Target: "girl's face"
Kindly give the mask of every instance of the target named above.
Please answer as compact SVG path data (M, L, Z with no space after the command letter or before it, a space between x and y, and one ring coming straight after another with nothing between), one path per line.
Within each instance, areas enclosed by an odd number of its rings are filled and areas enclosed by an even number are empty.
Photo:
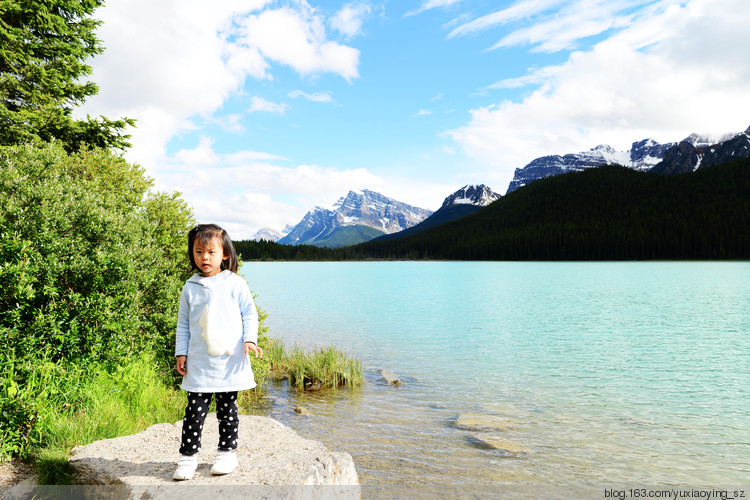
M206 277L215 276L221 272L221 262L230 257L224 250L220 238L214 238L203 246L200 242L196 240L193 247L193 257L196 264L201 271L201 276Z

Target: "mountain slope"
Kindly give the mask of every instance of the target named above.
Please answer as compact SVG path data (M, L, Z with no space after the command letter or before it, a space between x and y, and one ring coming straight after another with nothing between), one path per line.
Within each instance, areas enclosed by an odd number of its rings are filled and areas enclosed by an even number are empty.
M360 192L350 191L347 196L339 199L331 210L320 207L316 207L307 213L300 223L287 235L279 240L279 243L295 245L307 244L331 247L358 243L382 234L397 232L417 224L433 213L431 211L409 205L368 189ZM370 229L345 229L353 226L362 226Z
M474 213L498 199L502 196L493 191L487 186L483 184L481 185L466 185L447 197L440 208L425 220L414 226L397 233L387 234L376 239L379 240L398 238L410 235L430 228L439 226L446 223Z
M281 231L268 226L259 229L251 239L258 241L262 240L275 242L282 238L290 232L293 228L293 226L288 225Z
M362 258L412 258L493 260L558 259L685 259L750 258L750 160L745 159L698 170L688 175L676 176L661 176L617 166L605 166L539 180L506 196L475 214L403 238L365 243L352 250Z
M729 142L748 134L749 129L743 134L728 134L714 139L696 134L692 134L679 142L661 144L647 138L633 143L628 151L618 151L607 145L602 145L585 152L560 155L553 155L537 158L522 168L516 169L506 194L539 179L564 173L580 171L607 164L615 164L641 171L653 171L665 174L678 173L695 170L701 163L701 159L706 158L704 164L710 166L733 159L730 154L713 155L709 151L725 142ZM672 155L672 160L665 164L668 155Z
M318 247L323 247L334 248L344 246L355 245L362 242L368 241L383 235L383 232L368 226L360 225L353 225L351 226L343 226L334 231L324 238L318 239L311 244Z
M724 141L713 144L707 144L696 141L683 141L666 151L661 162L652 168L650 172L668 175L692 172L698 169L720 164L736 159L750 156L750 126L746 131Z

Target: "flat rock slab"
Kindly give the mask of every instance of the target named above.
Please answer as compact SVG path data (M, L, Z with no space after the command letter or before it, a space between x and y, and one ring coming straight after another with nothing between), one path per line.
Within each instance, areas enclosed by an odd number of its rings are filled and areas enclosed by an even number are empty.
M511 441L499 436L486 434L473 434L469 436L469 441L476 446L484 449L495 450L499 450L511 455L526 454L530 453L528 449L518 443Z
M202 449L198 456L199 465L193 480L177 482L171 478L176 467L182 422L155 425L138 434L99 441L72 449L69 464L78 483L84 485L121 485L129 487L132 496L145 487L167 487L171 490L180 491L179 487L214 486L236 487L269 486L356 486L355 492L359 492L359 479L351 456L347 453L330 452L322 443L302 438L292 429L271 418L255 416L240 415L239 429L240 435L237 451L239 466L232 474L216 476L210 474L218 443L218 422L213 412L207 416L202 439ZM352 488L342 488L343 492L351 492ZM182 490L185 495L190 490Z
M473 413L461 413L456 419L454 423L455 428L472 431L483 430L508 430L516 428L517 422L512 420L492 415Z

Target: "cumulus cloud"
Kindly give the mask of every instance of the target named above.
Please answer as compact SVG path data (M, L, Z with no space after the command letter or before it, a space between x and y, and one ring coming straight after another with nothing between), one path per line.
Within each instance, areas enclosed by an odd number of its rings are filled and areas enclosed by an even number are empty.
M586 51L574 52L564 64L538 69L523 77L500 81L490 87L507 88L530 85L530 92L520 102L505 101L471 110L469 124L447 132L470 155L494 166L494 171L507 186L514 169L541 155L583 151L599 144L609 144L619 149L627 149L632 141L649 137L664 142L682 139L691 132L714 133L745 130L750 122L750 103L745 97L750 94L750 69L740 51L733 49L750 45L750 33L746 28L750 19L750 11L742 8L742 0L693 0L685 5L669 5L649 11L636 22Z
M350 3L341 8L330 20L330 24L332 28L348 38L352 38L361 33L365 19L371 12L369 5L362 3Z
M104 22L96 32L106 48L105 52L90 61L100 92L75 112L80 115L128 116L137 120L137 128L131 131L133 148L126 153L127 159L143 164L155 178L166 154L168 141L179 134L196 130L205 123L213 123L232 133L244 132L240 116L213 117L230 96L241 93L248 78L262 82L273 81L273 65L282 64L305 76L323 73L337 74L349 81L358 76L359 53L356 49L327 40L324 20L303 0L295 1L289 7L271 9L272 0L218 0L210 4L197 0L120 0L108 3L96 12L96 17ZM284 111L283 105L272 112ZM263 106L259 100L253 106Z
M204 222L215 222L226 228L234 239L248 239L263 226L282 228L287 224L297 224L309 209L316 205L328 207L351 189L364 188L377 189L385 185L384 180L364 169L351 169L343 170L312 165L289 166L287 159L269 153L253 151L241 151L229 154L221 154L214 151L213 142L210 138L203 138L197 147L183 149L170 156L162 170L158 180L157 189L168 190L170 186L179 186L184 198L189 201L198 220Z
M256 47L266 58L278 63L286 65L303 75L329 72L338 74L348 80L358 77L359 50L326 39L324 19L306 4L300 4L300 8L283 7L278 9L266 10L258 14L250 15L238 21L240 29L237 40L243 46Z

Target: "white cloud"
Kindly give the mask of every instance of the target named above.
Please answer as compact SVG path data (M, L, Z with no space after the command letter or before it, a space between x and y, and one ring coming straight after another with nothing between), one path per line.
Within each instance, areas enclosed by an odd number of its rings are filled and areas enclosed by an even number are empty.
M333 103L335 102L330 93L326 92L319 92L312 94L310 94L300 90L296 90L289 93L289 97L295 98L302 97L308 100L313 102L324 103Z
M338 74L348 80L358 76L359 53L356 49L327 41L323 21L304 0L295 1L285 9L271 10L271 0L218 0L210 4L197 0L117 0L97 10L95 17L104 22L96 32L106 48L105 52L90 61L94 79L101 91L76 110L76 116L102 115L112 118L127 116L137 120L137 128L131 130L133 147L125 153L128 160L144 165L154 178L164 165L168 141L182 133L197 130L200 124L214 123L231 133L244 132L240 115L213 116L232 95L240 94L248 78L265 82L273 80L273 63L285 64L304 76L327 72ZM282 111L284 106L275 108L274 113Z
M170 157L168 162L162 169L156 188L160 190L172 190L172 186L179 186L184 198L194 210L197 219L202 222L214 222L226 228L234 239L246 239L252 237L263 225L281 228L288 224L297 224L309 209L317 205L328 207L351 189L365 188L378 189L385 185L384 180L364 169L341 170L313 165L284 166L285 159L269 153L250 151L242 151L230 154L218 154L213 149L213 140L204 137L196 148L181 150Z
M461 24L449 33L448 38L469 35L498 26L513 23L520 23L521 27L516 27L490 48L490 50L527 44L533 46L535 51L550 52L575 48L580 40L604 33L610 30L625 28L634 22L636 14L631 13L634 8L659 2L656 0L583 0L568 1L556 0L525 0L517 2L509 7Z
M411 116L415 117L419 117L428 116L432 114L431 110L421 109L413 115Z
M488 14L468 22L461 24L450 32L448 38L473 34L495 26L526 18L545 11L550 8L561 4L563 0L528 0L524 1L520 1L505 9Z
M459 3L462 0L427 0L418 8L410 11L403 15L406 17L416 15L421 13L435 8L446 7Z
M359 50L326 39L324 20L321 16L315 14L314 9L305 3L298 3L300 9L285 7L273 10L266 10L256 15L250 15L239 21L241 32L238 37L238 43L244 46L257 47L265 58L289 66L302 75L309 75L328 72L338 74L349 81L358 77Z
M349 3L343 7L331 18L330 23L332 28L348 38L352 38L360 34L366 17L370 15L371 9L368 4L360 3Z
M242 123L243 115L241 114L234 113L225 115L213 117L210 121L218 125L223 131L233 134L241 134L245 132L245 128Z
M258 96L253 96L251 99L251 105L247 112L268 112L274 114L284 115L286 111L289 107L289 105L285 103L274 103L266 100Z
M597 44L590 50L573 53L564 64L539 69L524 77L499 82L494 86L502 89L530 83L537 86L519 102L505 101L471 110L471 121L466 125L448 132L470 156L493 165L495 172L507 187L515 168L519 168L538 156L583 151L602 143L626 150L632 141L649 137L662 142L680 140L692 132L715 133L744 130L750 123L750 67L741 51L735 49L750 45L750 10L741 8L745 0L692 0L686 6L672 5L651 12L630 27Z

